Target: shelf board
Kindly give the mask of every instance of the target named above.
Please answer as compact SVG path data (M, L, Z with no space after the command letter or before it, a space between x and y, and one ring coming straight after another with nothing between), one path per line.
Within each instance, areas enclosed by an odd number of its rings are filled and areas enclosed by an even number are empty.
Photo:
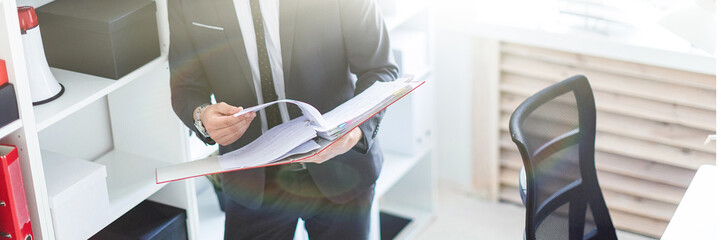
M430 149L419 153L413 156L411 156L389 152L384 152L384 161L379 178L376 183L375 198L379 199L391 188L414 166L423 158L430 153Z
M48 103L34 107L34 111L36 118L37 130L41 131L46 128L70 115L119 88L158 67L162 67L166 61L162 56L141 67L121 78L116 80L89 75L55 68L50 68L56 79L65 87L65 92L57 99Z
M401 26L409 20L417 15L427 8L428 8L428 1L409 1L413 4L403 4L398 6L395 14L386 18L385 17L385 21L387 28L389 32L394 30Z
M114 150L101 157L95 162L106 166L107 172L107 181L111 212L111 221L115 220L166 185L155 183L155 176L154 172L156 168L170 165L170 163L160 161L120 151Z
M14 132L22 127L23 125L21 120L18 119L0 128L0 138L3 138Z

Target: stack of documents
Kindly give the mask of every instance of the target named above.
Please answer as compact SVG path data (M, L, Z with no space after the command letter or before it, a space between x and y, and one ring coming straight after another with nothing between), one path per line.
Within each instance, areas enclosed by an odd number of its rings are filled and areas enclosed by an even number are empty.
M269 129L254 141L239 149L222 155L156 169L156 183L162 183L217 173L296 162L312 156L323 150L333 142L424 83L420 81L411 81L413 78L402 78L392 82L377 82L361 93L332 110L324 114L320 114L318 110L309 104L293 100L280 100L245 109L235 115L236 117L251 111L258 111L273 104L286 103L297 105L304 115Z

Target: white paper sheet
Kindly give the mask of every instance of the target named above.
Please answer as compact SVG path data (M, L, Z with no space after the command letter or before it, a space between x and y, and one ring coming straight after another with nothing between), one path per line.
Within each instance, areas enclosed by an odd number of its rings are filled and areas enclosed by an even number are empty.
M335 139L355 126L366 120L369 117L382 109L392 102L400 98L416 86L400 79L393 82L377 82L363 92L323 115L327 124L332 127L319 130L319 136L328 139Z
M287 153L275 160L276 161L284 159L288 157L300 154L308 153L309 152L318 149L322 148L321 147L316 141L312 139L300 145Z
M267 131L254 141L239 149L222 155L218 157L221 166L224 170L257 166L273 162L300 145L317 136L316 131L304 117L300 117L277 126Z
M335 128L337 126L363 115L387 100L405 92L404 90L408 90L412 87L407 82L395 81L393 82L377 82L367 89L358 95L325 114L323 116L328 124Z
M269 106L273 104L282 103L289 103L297 105L301 109L303 116L307 117L314 125L320 128L324 128L328 126L327 125L320 112L316 108L311 105L304 102L294 100L285 99L279 100L247 108L244 109L233 115L236 117L252 111L258 111Z

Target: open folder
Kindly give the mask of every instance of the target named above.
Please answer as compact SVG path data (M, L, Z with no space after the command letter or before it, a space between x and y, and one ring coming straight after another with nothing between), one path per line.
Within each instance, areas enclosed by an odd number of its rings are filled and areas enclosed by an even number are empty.
M241 148L225 154L177 164L156 169L156 184L165 183L190 178L219 173L253 168L264 167L297 162L315 155L324 150L334 142L365 121L422 85L425 81L412 81L412 77L405 77L392 82L377 82L358 95L325 114L321 114L317 109L306 103L293 100L280 100L245 109L235 115L236 117L251 111L258 111L273 104L283 103L297 105L301 110L302 116L274 127L264 133L252 142Z

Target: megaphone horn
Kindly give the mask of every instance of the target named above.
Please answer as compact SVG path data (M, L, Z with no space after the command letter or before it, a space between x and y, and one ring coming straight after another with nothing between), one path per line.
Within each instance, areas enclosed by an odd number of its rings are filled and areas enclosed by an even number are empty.
M56 99L62 95L64 91L64 87L57 81L51 72L46 59L37 17L34 8L29 6L18 7L18 13L22 36L21 36L25 55L32 101L34 106L46 103Z

